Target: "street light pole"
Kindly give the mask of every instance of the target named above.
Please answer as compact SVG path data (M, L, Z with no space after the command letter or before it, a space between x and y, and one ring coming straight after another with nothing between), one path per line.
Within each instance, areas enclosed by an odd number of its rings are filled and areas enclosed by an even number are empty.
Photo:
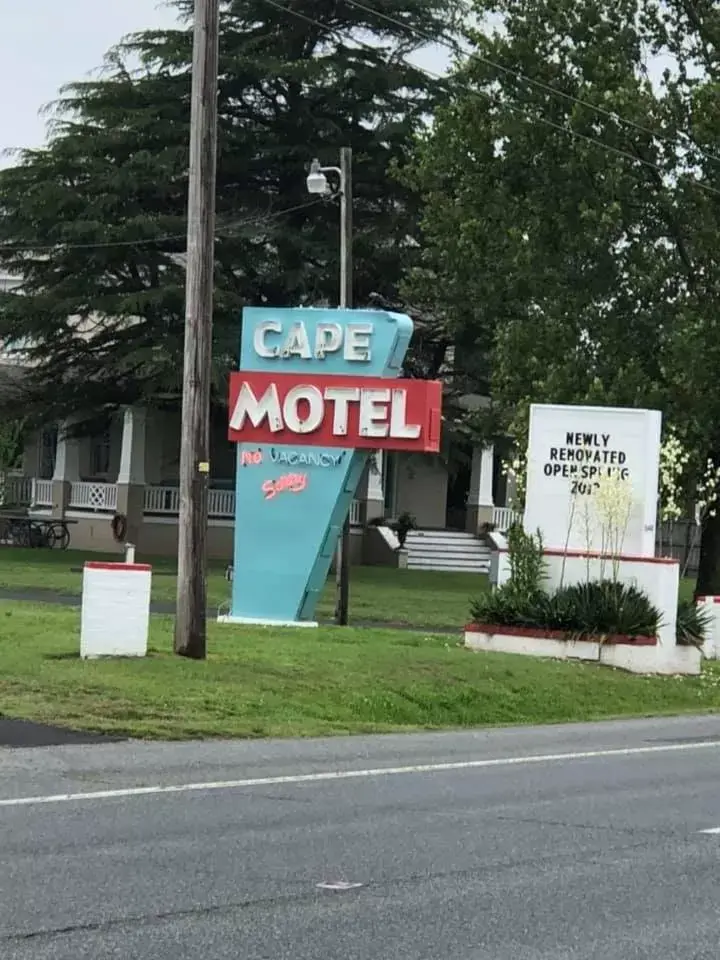
M307 188L311 194L327 195L331 192L325 174L331 173L337 176L339 181L340 217L340 279L339 304L341 308L352 308L352 210L353 206L352 187L352 151L350 147L342 147L340 153L340 166L321 167L317 159L313 160L307 180ZM349 512L344 521L336 555L336 596L335 619L339 625L348 625L350 557L350 520Z
M185 332L179 481L178 568L174 649L176 654L197 659L206 657L206 550L209 472L209 426L214 258L219 22L219 0L195 0L192 78L187 243Z
M340 308L352 308L352 153L351 148L343 147L340 153L340 232ZM336 560L336 622L340 625L348 625L349 599L350 551L351 538L349 511L344 520Z

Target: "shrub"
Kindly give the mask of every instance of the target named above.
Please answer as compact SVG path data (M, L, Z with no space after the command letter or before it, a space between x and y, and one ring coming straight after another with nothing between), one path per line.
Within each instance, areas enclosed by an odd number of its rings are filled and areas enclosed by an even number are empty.
M520 524L513 524L508 531L509 588L517 594L535 596L542 591L542 583L546 578L546 566L543 554L542 536L539 530L535 535L526 533Z
M550 598L540 590L531 595L518 593L509 583L499 588L484 594L471 604L471 614L474 622L507 626L542 626L544 620L548 619Z
M597 580L565 587L558 591L553 599L565 623L556 629L565 629L587 635L656 636L662 619L660 611L655 608L645 593L634 586L613 580Z
M676 641L678 645L701 647L705 640L711 624L712 617L708 611L699 607L690 600L681 600L678 605L676 625Z
M519 594L510 583L476 600L472 606L472 616L475 623L557 630L571 634L600 637L611 635L642 636L656 636L662 616L643 592L632 586L608 580L602 580L565 587L550 596L538 590L531 594Z

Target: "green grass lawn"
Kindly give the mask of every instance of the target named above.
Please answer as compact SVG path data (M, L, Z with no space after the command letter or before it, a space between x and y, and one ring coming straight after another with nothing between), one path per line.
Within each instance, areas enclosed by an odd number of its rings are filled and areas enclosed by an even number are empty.
M355 621L427 627L460 627L468 620L470 599L488 586L485 576L474 574L399 570L377 567L353 567L351 571L350 614ZM61 594L80 595L82 580L81 568L86 559L119 559L77 551L58 551L11 548L0 550L0 588L43 590ZM153 558L153 600L157 602L174 602L176 588L175 559ZM230 599L230 586L225 579L225 563L215 563L211 565L208 583L208 601L212 610ZM331 619L334 611L334 582L330 582L318 609L320 619Z
M453 638L377 629L270 630L209 624L209 658L203 662L188 661L171 655L172 620L161 616L151 619L151 654L145 660L79 660L79 613L76 609L3 602L0 607L0 712L6 716L149 738L299 736L472 727L487 725L591 720L620 716L660 715L720 710L720 665L710 665L699 678L644 678L590 664L558 662L467 651Z

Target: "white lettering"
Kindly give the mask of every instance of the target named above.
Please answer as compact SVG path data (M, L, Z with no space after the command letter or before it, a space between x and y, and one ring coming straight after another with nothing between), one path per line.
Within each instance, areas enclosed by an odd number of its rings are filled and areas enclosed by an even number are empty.
M230 421L230 427L235 430L241 430L247 418L253 427L257 427L267 418L270 430L276 433L283 428L279 398L276 385L272 384L268 386L261 398L257 399L249 385L244 381L240 390Z
M351 362L370 362L372 354L370 345L374 329L371 323L351 323L344 327L338 322L321 322L316 325L314 332L313 348L311 350L310 337L304 321L300 320L293 322L285 333L282 322L275 320L268 320L258 323L253 333L253 345L256 354L263 359L286 358L323 359L329 354L338 353L342 347L344 359ZM267 338L271 335L279 335L283 338L281 344L270 345Z
M343 337L343 330L339 323L319 323L316 328L315 339L315 356L319 359L323 359L327 353L333 353L338 351L342 345Z
M265 358L273 358L278 356L280 351L278 346L270 347L266 345L265 338L268 333L282 333L282 324L277 321L268 320L258 324L254 331L253 338L253 342L255 353L259 356Z
M390 436L399 439L417 439L421 433L421 426L416 424L407 424L406 419L407 394L405 390L395 389L392 392L390 419Z
M346 329L344 352L344 359L347 361L362 361L367 362L371 360L370 339L373 333L373 326L368 323L349 323Z
M388 437L387 405L390 401L390 390L382 389L363 389L360 398L359 421L359 433L363 436L374 438Z
M283 404L283 412L287 428L293 432L300 434L310 433L318 429L322 423L324 415L324 405L322 392L317 387L299 385L289 390ZM299 417L298 408L301 401L308 402L308 415L304 418Z
M282 348L282 357L288 357L297 356L307 360L312 357L309 340L305 326L303 322L299 321L291 326Z
M360 401L360 391L358 388L334 387L325 389L324 394L326 399L333 401L334 405L333 420L333 434L340 436L347 435L348 431L349 403Z
M332 436L347 436L349 432L349 408L351 403L359 403L358 418L359 436L366 438L392 438L400 440L415 440L421 437L422 425L407 422L407 390L400 388L387 388L327 387L323 390L310 384L300 384L290 389L281 405L276 384L270 384L258 399L249 385L243 382L230 417L230 429L241 432L247 420L255 429L266 421L271 432L276 433L284 429L296 434L309 434L322 427L326 413L326 403L333 402Z

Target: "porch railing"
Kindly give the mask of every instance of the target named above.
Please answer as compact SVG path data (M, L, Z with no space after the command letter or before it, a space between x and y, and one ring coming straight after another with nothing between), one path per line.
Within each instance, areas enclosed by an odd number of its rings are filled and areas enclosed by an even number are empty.
M177 487L154 486L145 488L144 512L148 514L176 516L179 512L179 491ZM235 490L210 489L209 493L208 506L208 516L217 519L230 519L235 517ZM350 521L352 525L361 525L361 502L353 499L350 510Z
M145 491L144 510L146 514L175 515L179 514L179 489L175 487L146 487ZM208 513L211 518L230 518L234 517L235 493L231 490L210 489L208 500Z
M216 518L226 518L235 516L235 492L231 490L210 489L208 496L208 516Z
M31 479L31 506L51 507L53 503L53 481L46 479Z
M179 490L175 487L168 487L159 486L155 487L146 487L144 494L144 513L169 514L171 515L179 513Z
M0 491L2 498L2 505L25 505L31 503L33 487L33 483L32 478L26 477L14 477L10 476L5 478L4 482Z
M493 507L493 517L492 521L495 527L498 531L503 533L507 531L514 523L522 521L522 514L508 507Z
M117 485L113 484L89 482L71 482L69 508L99 511L111 511L117 508Z

